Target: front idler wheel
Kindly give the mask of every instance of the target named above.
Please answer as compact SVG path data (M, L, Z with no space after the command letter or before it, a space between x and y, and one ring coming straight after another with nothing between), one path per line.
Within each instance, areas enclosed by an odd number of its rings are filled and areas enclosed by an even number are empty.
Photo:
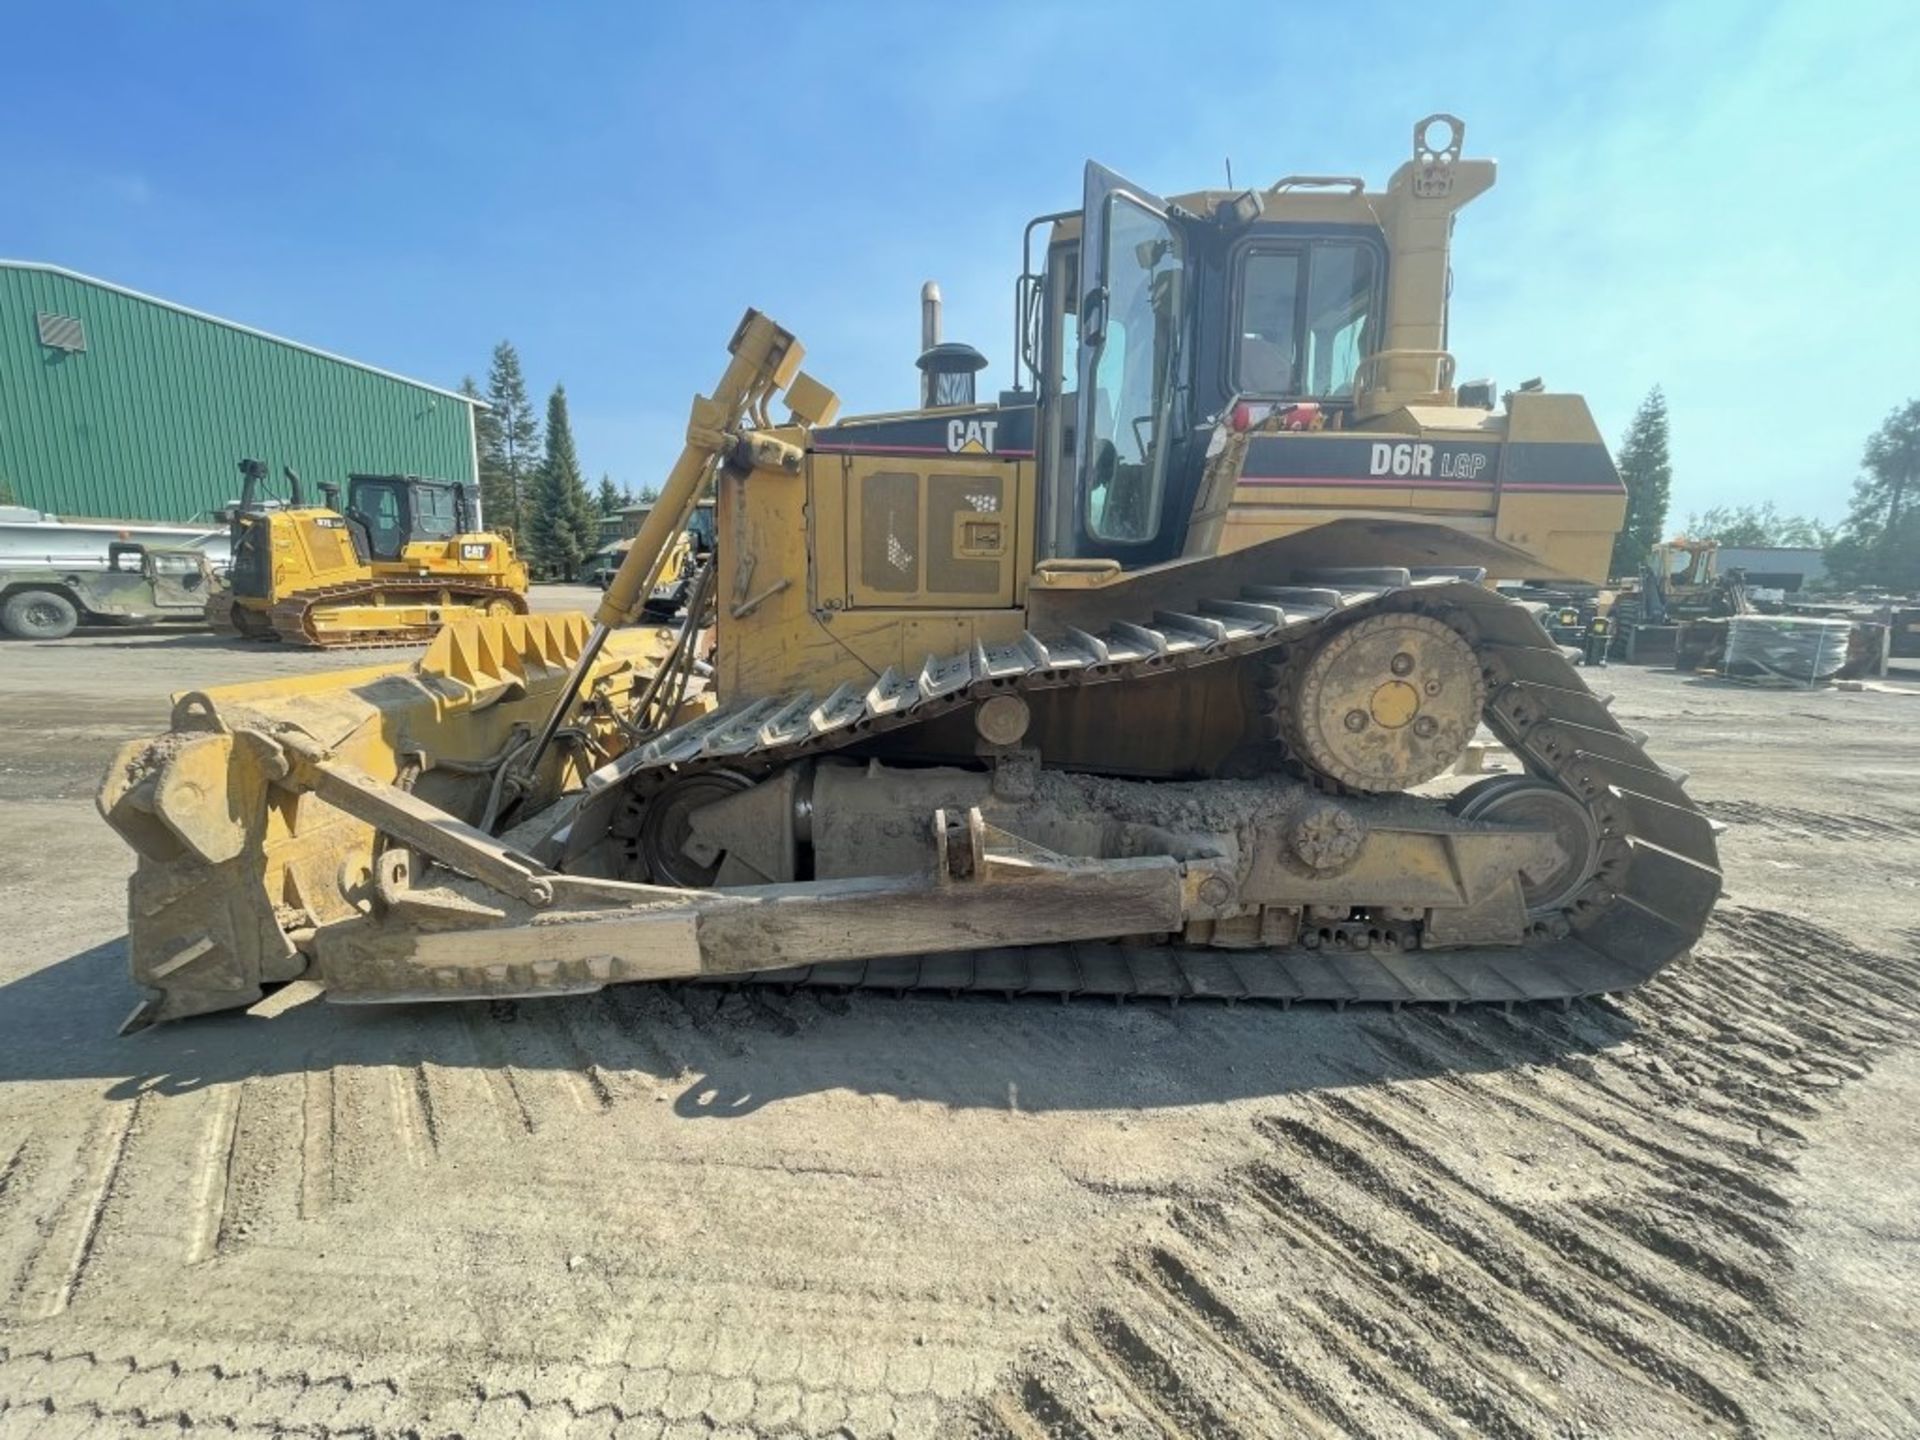
M1524 775L1491 777L1458 794L1449 805L1450 812L1463 819L1548 829L1555 836L1558 862L1545 873L1520 875L1523 896L1529 915L1538 920L1566 911L1598 869L1601 829L1590 809L1572 794L1551 783Z
M647 800L635 842L635 856L650 883L688 888L711 887L725 857L703 866L683 850L692 835L692 816L707 805L747 790L755 783L748 776L729 770L714 770L672 778Z

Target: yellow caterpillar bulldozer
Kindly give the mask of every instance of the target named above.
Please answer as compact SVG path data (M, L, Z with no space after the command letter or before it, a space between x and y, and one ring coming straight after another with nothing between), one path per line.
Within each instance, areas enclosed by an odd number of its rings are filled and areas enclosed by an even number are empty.
M1461 158L1459 122L1437 116L1415 128L1415 154L1378 193L1354 179L1291 178L1266 189L1158 198L1091 164L1080 209L1034 220L1045 254L1017 288L1017 387L984 404L971 394L978 352L930 344L921 410L843 419L791 333L749 310L718 386L693 401L684 450L594 617L521 617L448 626L420 662L179 695L170 734L126 747L106 777L101 812L141 856L131 887L130 965L145 994L130 1026L254 1002L268 985L304 975L340 1002L527 996L667 979L1038 994L1445 1004L1562 999L1630 987L1689 949L1721 889L1713 834L1676 776L1656 764L1497 579L1600 580L1625 503L1586 406L1574 395L1457 384L1445 345L1449 237L1457 209L1492 182L1492 163ZM717 545L678 630L632 626L702 496L713 496ZM1483 729L1516 757L1511 774L1458 773Z
M321 484L323 505L307 506L299 478L288 470L286 503L270 504L261 493L267 469L258 459L241 460L242 498L227 514L231 540L230 589L208 605L209 622L248 637L318 647L366 647L423 643L453 620L525 614L528 574L507 535L475 532L469 486L413 476L350 475L344 508L336 485Z

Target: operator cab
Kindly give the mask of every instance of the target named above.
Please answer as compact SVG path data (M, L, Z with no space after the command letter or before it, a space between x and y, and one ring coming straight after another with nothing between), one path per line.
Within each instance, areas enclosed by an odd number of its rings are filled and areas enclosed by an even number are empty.
M408 544L449 540L470 530L466 486L411 476L350 475L346 516L355 528L356 539L364 543L368 558L377 561L398 562Z
M711 503L704 501L695 507L686 529L694 554L704 557L713 554L717 543L717 526L714 508Z
M1083 210L1039 218L1028 227L1053 224L1042 272L1023 276L1020 362L1033 378L1039 412L1044 550L1054 557L1112 558L1131 569L1179 555L1214 424L1237 401L1315 408L1322 424L1337 427L1349 421L1380 345L1388 265L1385 237L1377 220L1266 218L1280 208L1273 198L1308 182L1288 180L1268 191L1221 198L1207 215L1163 199L1096 164L1088 164ZM1359 195L1359 181L1333 182Z
M1413 157L1379 193L1354 176L1289 176L1262 190L1203 191L1168 200L1093 162L1086 166L1081 209L1038 217L1027 226L1016 306L1015 385L1026 379L1035 405L1041 558L1110 558L1131 569L1180 555L1211 444L1223 425L1276 422L1270 430L1342 430L1406 404L1456 404L1452 357L1447 352L1448 240L1455 212L1493 183L1493 162L1461 159L1465 125L1450 115L1433 115L1415 123ZM1049 229L1042 266L1032 264L1035 233Z

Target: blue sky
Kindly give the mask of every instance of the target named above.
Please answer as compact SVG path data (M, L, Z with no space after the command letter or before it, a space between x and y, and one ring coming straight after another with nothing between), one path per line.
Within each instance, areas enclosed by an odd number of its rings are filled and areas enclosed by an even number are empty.
M676 452L689 395L712 382L740 309L756 304L801 334L814 371L858 411L912 402L919 282L942 281L949 333L988 353L985 389L1008 383L1012 285L1025 218L1077 203L1082 160L1095 157L1164 193L1219 183L1228 156L1241 183L1302 171L1358 172L1380 184L1407 153L1412 120L1440 108L1467 118L1469 152L1501 160L1499 185L1461 215L1452 336L1464 373L1583 391L1614 442L1649 385L1664 384L1674 412L1675 513L1753 498L1834 519L1843 512L1863 439L1895 405L1920 395L1920 26L1903 3L1307 6L1108 3L1083 12L1033 3L962 5L100 5L71 0L14 14L0 105L7 173L0 255L62 264L437 383L482 374L495 339L514 339L537 395L564 379L584 465L636 487L659 476Z

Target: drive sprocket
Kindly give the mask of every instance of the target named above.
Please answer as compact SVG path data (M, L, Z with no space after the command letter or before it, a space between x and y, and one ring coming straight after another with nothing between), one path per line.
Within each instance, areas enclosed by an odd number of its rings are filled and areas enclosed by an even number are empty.
M1343 786L1361 792L1400 792L1443 774L1465 750L1477 730L1485 701L1485 682L1471 643L1456 628L1435 617L1409 612L1387 612L1338 628L1305 656L1290 658L1280 721L1281 737L1299 762Z

